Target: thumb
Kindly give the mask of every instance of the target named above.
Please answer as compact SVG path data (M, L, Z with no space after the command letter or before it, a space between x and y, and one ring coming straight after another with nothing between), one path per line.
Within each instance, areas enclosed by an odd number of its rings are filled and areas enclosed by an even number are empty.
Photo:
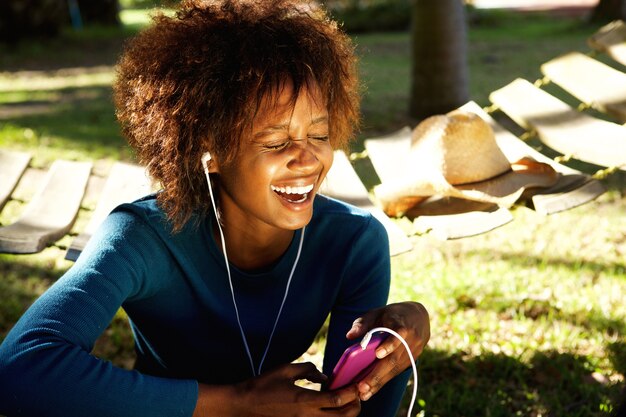
M346 333L346 339L353 340L363 336L369 329L373 328L373 325L377 316L376 310L368 312L363 315L355 320L352 325L351 329Z

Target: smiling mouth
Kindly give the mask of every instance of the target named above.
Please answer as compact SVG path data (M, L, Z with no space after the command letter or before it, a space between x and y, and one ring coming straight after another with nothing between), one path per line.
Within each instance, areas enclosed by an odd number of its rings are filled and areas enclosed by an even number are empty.
M290 186L278 187L271 184L271 189L283 199L296 204L305 202L308 198L310 192L313 190L314 186L313 184L305 186Z

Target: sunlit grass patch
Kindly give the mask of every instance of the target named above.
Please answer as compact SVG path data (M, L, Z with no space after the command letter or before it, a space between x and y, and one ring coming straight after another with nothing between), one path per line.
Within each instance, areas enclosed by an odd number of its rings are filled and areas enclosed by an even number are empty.
M130 8L128 9L124 9L120 11L120 19L125 27L129 29L140 29L146 26L152 22L152 18L155 14L160 13L167 15L173 15L175 10L162 8L146 9L134 9Z
M71 68L59 70L47 71L28 71L8 72L0 73L0 93L18 92L19 93L32 92L36 94L42 92L70 88L98 86L110 86L114 78L114 70L112 66L101 66L93 68Z
M626 289L626 206L622 196L615 192L603 195L597 201L566 212L544 217L526 208L515 209L513 222L486 234L456 241L439 241L427 234L416 239L414 251L392 259L392 301L414 299L425 303L431 316L432 336L421 362L421 396L424 402L425 415L548 415L569 416L607 415L624 384L626 357L626 304L623 300Z

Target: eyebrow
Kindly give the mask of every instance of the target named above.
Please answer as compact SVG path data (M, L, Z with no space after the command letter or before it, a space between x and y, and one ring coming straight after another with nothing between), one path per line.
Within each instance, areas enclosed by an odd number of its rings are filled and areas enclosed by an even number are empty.
M285 124L273 125L265 128L261 131L253 135L254 138L258 138L277 131L283 131L288 130L290 124L286 123ZM328 122L328 116L321 116L316 118L311 121L311 125L314 125L326 122Z

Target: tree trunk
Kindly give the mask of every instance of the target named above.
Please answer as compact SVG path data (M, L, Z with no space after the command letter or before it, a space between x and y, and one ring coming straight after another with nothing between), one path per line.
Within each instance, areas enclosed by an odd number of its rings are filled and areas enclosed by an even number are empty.
M116 26L120 24L119 13L120 9L118 0L78 0L78 5L83 23L86 25L97 24L108 26Z
M469 101L467 49L467 26L465 10L462 0L412 0L412 80L410 106L410 116L422 119L435 114L445 113Z
M626 0L600 0L598 4L594 9L591 15L591 20L595 22L606 22L619 19L626 20Z
M20 40L26 38L40 38L56 36L68 20L66 0L0 0L0 42L11 44L15 44Z

